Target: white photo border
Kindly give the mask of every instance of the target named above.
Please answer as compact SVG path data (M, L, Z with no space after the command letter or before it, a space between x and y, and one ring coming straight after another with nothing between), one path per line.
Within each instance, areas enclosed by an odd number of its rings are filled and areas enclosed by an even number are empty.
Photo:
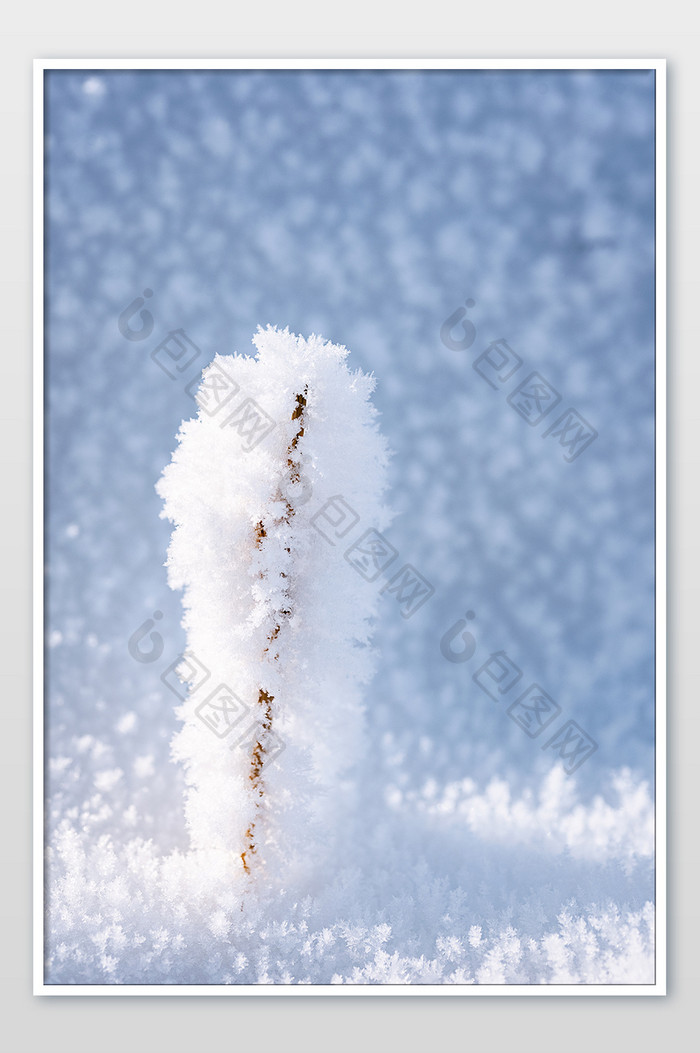
M530 996L666 996L667 886L666 853L666 697L667 563L666 282L666 59L554 59L550 58L466 59L308 59L296 58L217 59L157 58L34 59L33 196L33 744L33 995L270 996L346 996ZM44 323L44 83L48 70L93 70L465 70L647 70L655 72L655 556L655 921L655 979L653 984L467 985L280 985L46 984L44 961L45 886L44 861L44 748Z

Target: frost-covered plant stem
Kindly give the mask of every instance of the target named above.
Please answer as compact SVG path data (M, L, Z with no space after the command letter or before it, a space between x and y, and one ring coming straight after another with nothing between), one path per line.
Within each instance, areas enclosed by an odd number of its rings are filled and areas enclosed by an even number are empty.
M381 499L385 486L387 454L370 398L375 379L347 366L347 349L313 336L307 340L270 327L255 334L256 356L217 356L203 374L197 417L182 424L177 448L158 485L166 516L175 524L167 557L170 586L182 589L188 660L182 667L190 692L176 713L184 724L173 742L173 756L184 764L187 787L185 813L194 851L226 854L241 877L290 882L313 867L342 840L347 813L353 806L353 768L363 753L364 687L372 676L371 623L378 595L373 567L364 575L342 554L369 530L384 530L390 520ZM251 406L274 425L253 443L239 425ZM226 728L222 699L236 702L232 728Z

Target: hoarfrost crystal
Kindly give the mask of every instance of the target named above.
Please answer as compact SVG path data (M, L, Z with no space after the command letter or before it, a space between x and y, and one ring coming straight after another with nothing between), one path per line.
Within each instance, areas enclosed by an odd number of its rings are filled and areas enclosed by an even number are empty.
M184 764L187 782L186 816L194 850L229 853L242 872L292 875L297 869L316 865L343 830L343 817L352 806L352 770L362 750L364 688L372 674L371 622L378 593L342 555L359 529L384 529L389 519L383 504L387 452L370 398L375 379L347 367L347 349L312 335L308 340L269 326L255 335L256 356L217 356L205 371L197 394L198 416L182 424L173 456L158 485L166 516L174 525L167 561L170 586L183 589L187 651L179 670L190 689L178 713L184 724L173 743L173 755Z

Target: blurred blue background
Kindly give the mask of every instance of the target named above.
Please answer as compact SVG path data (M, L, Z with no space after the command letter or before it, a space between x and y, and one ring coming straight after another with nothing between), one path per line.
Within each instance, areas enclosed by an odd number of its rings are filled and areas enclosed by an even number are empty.
M646 72L347 71L111 72L49 71L47 77L47 312L48 742L54 820L75 804L83 775L61 762L79 749L122 772L114 785L125 812L138 795L143 819L163 846L183 840L179 770L167 761L175 701L159 675L184 647L179 596L170 592L163 567L169 536L153 486L171 454L179 424L194 408L181 379L170 379L149 356L169 331L181 328L200 350L199 369L217 353L250 352L255 327L270 323L348 345L351 363L375 374L383 430L393 450L390 499L398 514L386 536L436 589L428 603L406 620L391 594L382 598L377 628L378 670L368 694L369 751L379 793L389 784L408 789L470 777L481 783L498 774L518 789L537 784L556 759L506 716L507 702L493 703L471 679L493 651L503 651L522 671L522 689L535 681L562 706L562 719L574 719L598 742L598 750L575 774L585 796L605 791L610 770L627 764L650 779L653 773L654 671L654 76ZM534 370L561 394L561 403L536 427L517 414L506 397ZM573 407L599 432L594 442L569 464L546 427ZM496 391L471 367L496 339L505 339L524 365ZM140 665L128 654L128 638L157 609L165 645L161 661ZM451 663L440 654L441 637L468 610L477 649L469 662ZM145 341L127 341L118 330L119 315L147 288L154 328ZM451 351L440 338L441 325L468 299L475 340L468 348Z

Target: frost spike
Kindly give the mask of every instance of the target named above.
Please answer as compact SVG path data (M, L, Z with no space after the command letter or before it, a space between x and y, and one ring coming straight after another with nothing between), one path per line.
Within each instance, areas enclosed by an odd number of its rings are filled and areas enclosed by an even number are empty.
M354 808L358 761L363 757L365 691L373 671L372 622L379 595L374 566L364 575L344 555L370 529L384 531L391 520L382 502L388 456L371 399L375 379L347 365L348 350L315 336L305 339L269 326L255 335L256 356L216 356L203 372L196 418L182 422L175 451L156 488L164 501L163 515L174 523L167 558L169 584L183 592L189 692L176 712L182 724L172 743L173 758L183 764L186 783L185 816L192 846L205 869L225 867L240 894L262 883L301 884L345 848L347 821Z

